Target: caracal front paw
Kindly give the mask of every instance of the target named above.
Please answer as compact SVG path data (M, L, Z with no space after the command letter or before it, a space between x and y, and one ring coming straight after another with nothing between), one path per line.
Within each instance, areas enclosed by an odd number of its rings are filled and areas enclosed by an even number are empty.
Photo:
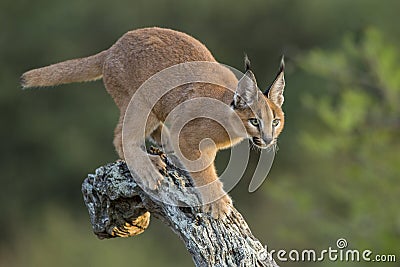
M203 211L209 213L211 213L211 216L215 219L223 220L228 216L229 216L232 211L232 200L226 193L223 197L210 203L203 205Z
M167 166L165 162L161 157L160 155L149 155L149 157L153 165L160 173L165 174L166 172L166 168Z
M161 182L164 178L163 174L167 173L166 172L166 164L163 160L159 155L148 155L151 162L153 166L147 166L143 169L147 173L143 175L146 177L141 177L145 179L147 183L147 187L152 190L154 190L158 189L161 184Z

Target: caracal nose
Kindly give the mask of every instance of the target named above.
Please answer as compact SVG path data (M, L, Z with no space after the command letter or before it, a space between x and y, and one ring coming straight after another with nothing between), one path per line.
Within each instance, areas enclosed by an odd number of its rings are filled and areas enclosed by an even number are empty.
M263 140L265 143L266 145L267 143L267 145L272 143L273 142L273 138L271 137L264 137Z

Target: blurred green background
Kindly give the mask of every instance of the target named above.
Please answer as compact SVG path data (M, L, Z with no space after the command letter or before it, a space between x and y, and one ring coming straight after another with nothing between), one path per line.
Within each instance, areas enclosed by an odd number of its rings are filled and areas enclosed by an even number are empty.
M279 141L279 149L271 172L261 188L252 194L247 192L251 167L247 175L231 193L237 207L246 218L255 235L271 249L326 249L335 246L337 238L346 238L350 248L369 249L376 254L397 254L397 263L369 263L368 266L400 266L400 32L399 21L400 1L337 0L333 1L306 0L302 1L274 0L225 1L103 0L93 1L71 0L1 0L0 6L0 106L2 151L0 161L1 177L0 212L0 266L193 266L191 259L178 238L165 226L153 219L150 228L143 234L135 238L100 241L93 235L80 190L82 180L97 167L117 159L112 143L113 130L118 118L117 109L100 82L66 85L55 88L21 91L18 77L26 70L68 59L90 55L109 47L126 31L147 26L161 26L184 31L201 40L220 62L242 69L243 52L249 55L260 87L265 89L274 78L282 53L287 57L286 87L285 96L286 128ZM282 266L365 266L365 263L334 262L325 261L317 263L281 263ZM228 151L218 157L219 166L223 165Z

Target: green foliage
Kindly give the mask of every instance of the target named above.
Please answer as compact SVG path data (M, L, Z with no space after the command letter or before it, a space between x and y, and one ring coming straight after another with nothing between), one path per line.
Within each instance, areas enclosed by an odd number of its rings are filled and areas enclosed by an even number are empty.
M324 166L324 168L314 168L309 174L316 172L312 179L319 179L313 183L305 182L310 192L323 191L326 195L322 199L320 194L313 194L308 210L322 208L318 201L326 202L324 208L335 212L321 217L316 221L309 222L309 227L316 229L323 227L330 229L327 233L333 237L339 233L345 236L357 247L371 247L377 250L395 252L400 246L400 215L398 209L400 166L395 162L400 162L400 108L398 104L400 100L399 90L400 86L399 74L400 64L397 59L400 51L386 41L378 30L372 28L366 30L358 41L351 35L346 36L341 46L333 51L313 51L300 57L301 67L308 73L319 78L318 87L322 90L317 94L305 93L302 98L304 105L309 111L308 117L313 123L301 132L298 140L303 144L304 150L309 156L310 166ZM332 86L327 90L325 84ZM301 193L297 198L302 199Z
M400 99L399 89L400 85L400 64L396 60L399 56L393 45L386 44L382 35L375 29L368 29L363 36L361 41L355 42L354 37L348 36L344 39L341 49L333 52L314 51L300 58L301 65L304 70L323 79L325 83L331 85L331 90L325 90L323 96L319 95L303 94L303 103L319 120L315 122L326 126L323 134L319 133L319 137L326 138L326 143L331 144L330 154L347 148L353 154L355 149L364 152L362 146L371 147L371 143L377 146L387 148L397 144L396 136L398 132L400 109L398 103ZM305 147L317 148L312 153L324 152L319 149L320 139L314 137L312 132L304 132L302 137ZM385 57L388 53L391 57Z

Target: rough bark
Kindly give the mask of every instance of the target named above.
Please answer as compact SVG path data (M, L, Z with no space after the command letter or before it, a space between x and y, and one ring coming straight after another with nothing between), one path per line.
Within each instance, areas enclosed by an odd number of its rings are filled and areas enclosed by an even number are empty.
M261 242L253 236L247 224L239 212L235 208L225 221L215 220L207 214L202 213L199 207L191 207L199 201L198 197L193 190L190 178L185 172L175 167L164 157L167 167L161 187L165 189L161 195L171 197L177 203L184 204L179 206L166 204L162 201L156 200L140 188L123 161L118 161L98 168L94 174L89 174L82 184L82 191L85 203L88 209L94 233L101 239L123 236L131 236L141 233L147 228L150 214L159 219L180 237L191 255L196 266L278 266Z

